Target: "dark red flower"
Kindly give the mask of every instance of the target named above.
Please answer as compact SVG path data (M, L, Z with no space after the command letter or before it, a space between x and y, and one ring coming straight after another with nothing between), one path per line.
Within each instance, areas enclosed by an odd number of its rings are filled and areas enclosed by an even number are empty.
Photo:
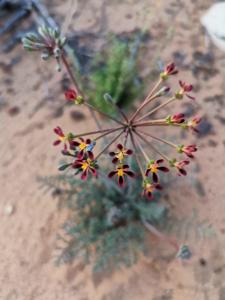
M145 181L144 179L143 186L143 193L142 195L147 197L150 200L154 199L153 198L153 192L156 190L162 190L162 188L160 184L156 183L152 183L150 180L146 179Z
M78 95L77 91L73 90L74 89L70 89L68 90L64 93L67 100L70 101L71 101L78 105L83 103L83 97L79 95Z
M179 124L184 123L185 119L185 115L181 113L177 113L177 114L170 116L169 115L166 119L166 122L169 124Z
M175 92L175 97L180 100L183 99L184 95L185 95L189 98L193 100L195 100L195 98L189 94L187 94L193 90L193 86L190 84L186 84L185 82L181 81L179 81L179 84L181 88L180 91L179 90L176 94Z
M66 99L70 101L75 101L75 99L76 99L78 95L76 91L72 89L70 89L66 91L65 94Z
M120 164L121 165L117 166L116 170L112 171L108 174L108 177L111 178L115 175L119 176L118 177L118 183L121 187L124 186L125 178L125 176L130 176L128 177L134 178L135 176L134 172L130 170L129 171L129 167L128 165L124 165Z
M117 146L118 151L114 152L110 152L109 155L113 157L114 157L112 161L114 163L120 162L121 163L124 159L126 156L131 155L132 155L133 151L130 149L126 149L123 145L119 144Z
M72 133L69 133L65 135L61 128L62 127L56 126L58 127L54 128L54 133L58 135L58 139L53 142L53 145L56 146L60 144L60 143L64 143L64 151L68 150L67 149L67 142L69 145L71 149L72 147L72 145L74 137Z
M81 173L82 171L81 178L82 180L86 180L87 179L89 174L94 175L92 176L97 176L97 170L96 172L97 166L97 164L95 160L88 157L87 159L83 159L77 160L73 163L72 167L79 170Z
M78 159L83 159L85 153L88 153L88 156L93 159L93 155L92 151L95 145L95 142L94 142L89 139L84 140L81 136L80 139L79 137L80 142L76 141L73 141L73 146L78 148L78 156L77 154Z
M178 153L182 153L186 154L189 158L194 158L194 157L193 153L197 151L197 146L194 144L186 146L182 145L179 145L177 148Z
M187 160L183 160L179 162L176 161L176 159L174 159L170 161L170 165L173 167L177 168L177 169L179 173L178 172L179 177L181 175L186 176L187 174L186 170L183 168L191 162Z
M159 166L165 161L162 159L160 159L156 161L155 160L151 160L147 166L147 169L145 175L148 176L150 172L151 174L152 172L152 178L155 183L158 182L158 177L157 175L158 171L167 172L169 172L169 169L168 168L164 166Z
M174 62L170 63L166 66L164 70L160 75L161 79L166 80L167 80L170 75L174 75L178 73L178 69L177 71L175 64L173 63Z

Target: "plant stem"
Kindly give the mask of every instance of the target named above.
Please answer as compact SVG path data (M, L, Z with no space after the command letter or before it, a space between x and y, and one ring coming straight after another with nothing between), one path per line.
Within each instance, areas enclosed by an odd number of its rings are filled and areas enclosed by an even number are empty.
M159 86L162 82L162 81L161 77L158 82L157 82L153 88L147 96L141 105L136 111L133 115L130 120L130 122L132 122L141 110L149 103L153 100L159 97L155 96L153 96L155 92Z
M163 139L157 137L143 131L139 130L139 132L147 136L151 137L151 138L161 142L170 146L174 148L178 148L176 147L178 146L173 143Z
M99 139L104 137L105 136L115 132L116 131L117 131L123 128L124 127L119 127L121 128L116 128L104 133L93 140L95 141L99 140Z
M172 102L176 100L176 99L177 98L173 97L171 98L167 101L158 106L154 109L149 112L137 120L138 123L140 121L151 115L160 109L164 107Z
M74 136L74 138L85 136L89 135L93 135L105 132L108 132L112 130L113 129L105 129L103 130L99 130L88 132L82 133ZM122 127L118 127L116 128L114 129L116 130L124 128Z
M157 98L158 98L158 95L154 95L148 99L149 100L145 102L145 100L131 117L129 121L131 124L132 122L139 113L148 103Z
M159 120L154 120L142 122L138 122L133 124L132 126L135 127L146 125L153 125L151 126L165 124L165 125L169 125L166 121L166 119L157 119Z
M124 128L110 143L105 146L101 152L97 155L95 159L97 160L112 144L121 136L124 131Z
M167 156L162 153L157 149L146 139L141 134L136 131L133 132L140 137L151 149L157 153L167 161L169 162L170 160Z
M65 52L63 52L62 55L62 61L72 81L74 85L74 87L77 93L81 95L85 101L86 98L84 94L80 89L76 79L70 67L65 55ZM102 128L101 125L98 120L94 112L94 111L89 108L89 111L99 130L103 129Z
M138 151L137 147L135 143L134 137L132 132L130 132L131 141L135 151L134 150L134 155L136 160L142 176L143 178L144 180L145 178L145 173L142 166L139 158L137 153Z
M142 153L144 157L145 158L147 163L149 163L150 159L144 149L141 144L138 140L138 138L136 141L137 145Z

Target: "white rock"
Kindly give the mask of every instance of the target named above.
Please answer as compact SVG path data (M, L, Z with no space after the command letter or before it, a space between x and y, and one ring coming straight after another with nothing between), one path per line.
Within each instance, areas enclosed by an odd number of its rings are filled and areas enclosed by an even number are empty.
M206 29L214 44L219 48L224 51L225 51L225 2L222 2L212 5L205 15L201 18L201 22L202 24Z
M8 216L12 215L14 211L14 206L10 204L9 204L5 206L4 210L4 214Z

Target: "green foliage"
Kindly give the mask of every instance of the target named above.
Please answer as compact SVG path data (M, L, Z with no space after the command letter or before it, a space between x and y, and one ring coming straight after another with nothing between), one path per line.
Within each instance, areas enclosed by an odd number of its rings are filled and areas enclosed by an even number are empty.
M76 257L83 257L85 263L92 263L94 271L110 270L124 266L130 266L136 262L140 253L144 253L148 250L145 241L145 229L140 220L146 220L152 224L159 225L162 221L166 219L167 213L166 207L157 201L153 202L149 202L141 197L141 180L136 180L122 190L112 181L102 175L98 180L92 179L84 182L71 175L61 175L42 179L44 186L53 190L55 194L59 196L60 201L62 201L73 210L72 216L63 226L65 232L65 236L69 238L58 257L57 263L69 262ZM63 235L61 239L65 240Z
M129 107L136 98L141 94L142 86L138 78L137 65L137 57L142 38L142 34L140 32L132 42L122 41L114 36L109 45L103 52L97 55L93 68L94 70L91 75L91 86L95 86L94 87L89 94L92 103L105 112L112 114L115 114L115 108L104 100L104 94L106 93L110 94L115 104L116 104L120 107Z

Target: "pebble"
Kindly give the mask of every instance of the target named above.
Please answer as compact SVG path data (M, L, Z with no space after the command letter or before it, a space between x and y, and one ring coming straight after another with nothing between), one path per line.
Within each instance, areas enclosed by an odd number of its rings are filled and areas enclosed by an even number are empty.
M7 216L9 216L13 214L15 210L14 206L10 204L9 204L5 206L4 210L4 214Z

